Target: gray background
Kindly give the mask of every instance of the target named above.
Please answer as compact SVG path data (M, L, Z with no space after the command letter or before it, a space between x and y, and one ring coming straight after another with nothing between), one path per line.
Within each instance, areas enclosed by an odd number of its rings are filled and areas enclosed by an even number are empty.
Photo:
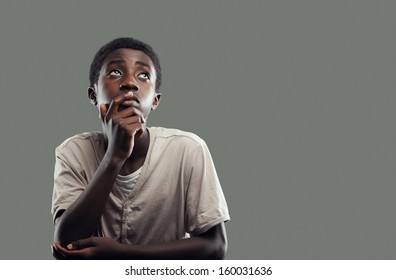
M228 259L394 259L396 250L396 206L395 169L396 165L395 138L396 2L391 1L15 1L2 1L0 5L0 81L1 103L0 116L1 134L0 259L50 259L53 226L50 211L55 147L68 137L80 132L101 129L96 109L87 102L88 68L93 55L101 45L118 36L134 36L153 45L161 58L164 79L162 104L148 122L153 126L174 127L194 132L205 139L212 153L229 206L232 219L227 225L229 244Z

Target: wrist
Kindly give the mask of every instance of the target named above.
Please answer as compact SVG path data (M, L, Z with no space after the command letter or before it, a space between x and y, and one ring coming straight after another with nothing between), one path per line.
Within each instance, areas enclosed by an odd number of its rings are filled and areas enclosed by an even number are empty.
M119 169L121 168L127 159L127 157L114 153L107 151L103 159L106 163L106 165L112 168Z
M139 245L134 245L119 243L119 247L117 251L119 253L117 254L120 259L142 259L139 257L139 253L138 251Z

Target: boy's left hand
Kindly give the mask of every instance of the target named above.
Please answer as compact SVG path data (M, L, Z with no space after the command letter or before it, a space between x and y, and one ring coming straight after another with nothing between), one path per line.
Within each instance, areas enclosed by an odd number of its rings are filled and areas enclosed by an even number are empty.
M118 254L120 252L123 245L117 242L112 239L105 237L89 237L91 238L82 239L74 242L68 245L67 244L67 248L63 247L57 242L53 243L51 247L54 258L59 259L108 259L119 258Z

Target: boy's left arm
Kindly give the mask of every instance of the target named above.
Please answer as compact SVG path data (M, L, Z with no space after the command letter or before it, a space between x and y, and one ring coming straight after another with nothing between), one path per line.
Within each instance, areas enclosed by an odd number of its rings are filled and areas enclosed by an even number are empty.
M203 233L186 239L165 242L160 244L138 245L121 244L109 238L101 237L93 237L76 241L68 245L67 248L61 247L58 243L54 243L52 247L54 257L58 259L224 259L227 248L227 240L225 227L223 222Z

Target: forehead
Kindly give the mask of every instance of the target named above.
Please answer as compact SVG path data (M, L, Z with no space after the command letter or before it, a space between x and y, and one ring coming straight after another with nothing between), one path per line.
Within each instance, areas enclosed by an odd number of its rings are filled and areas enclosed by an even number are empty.
M138 61L142 62L147 65L148 65L150 69L154 72L155 72L154 64L153 63L149 56L144 53L143 51L132 49L124 48L120 48L109 53L105 58L102 65L102 69L106 67L110 63L116 61L125 61L125 63L130 63L134 64Z

